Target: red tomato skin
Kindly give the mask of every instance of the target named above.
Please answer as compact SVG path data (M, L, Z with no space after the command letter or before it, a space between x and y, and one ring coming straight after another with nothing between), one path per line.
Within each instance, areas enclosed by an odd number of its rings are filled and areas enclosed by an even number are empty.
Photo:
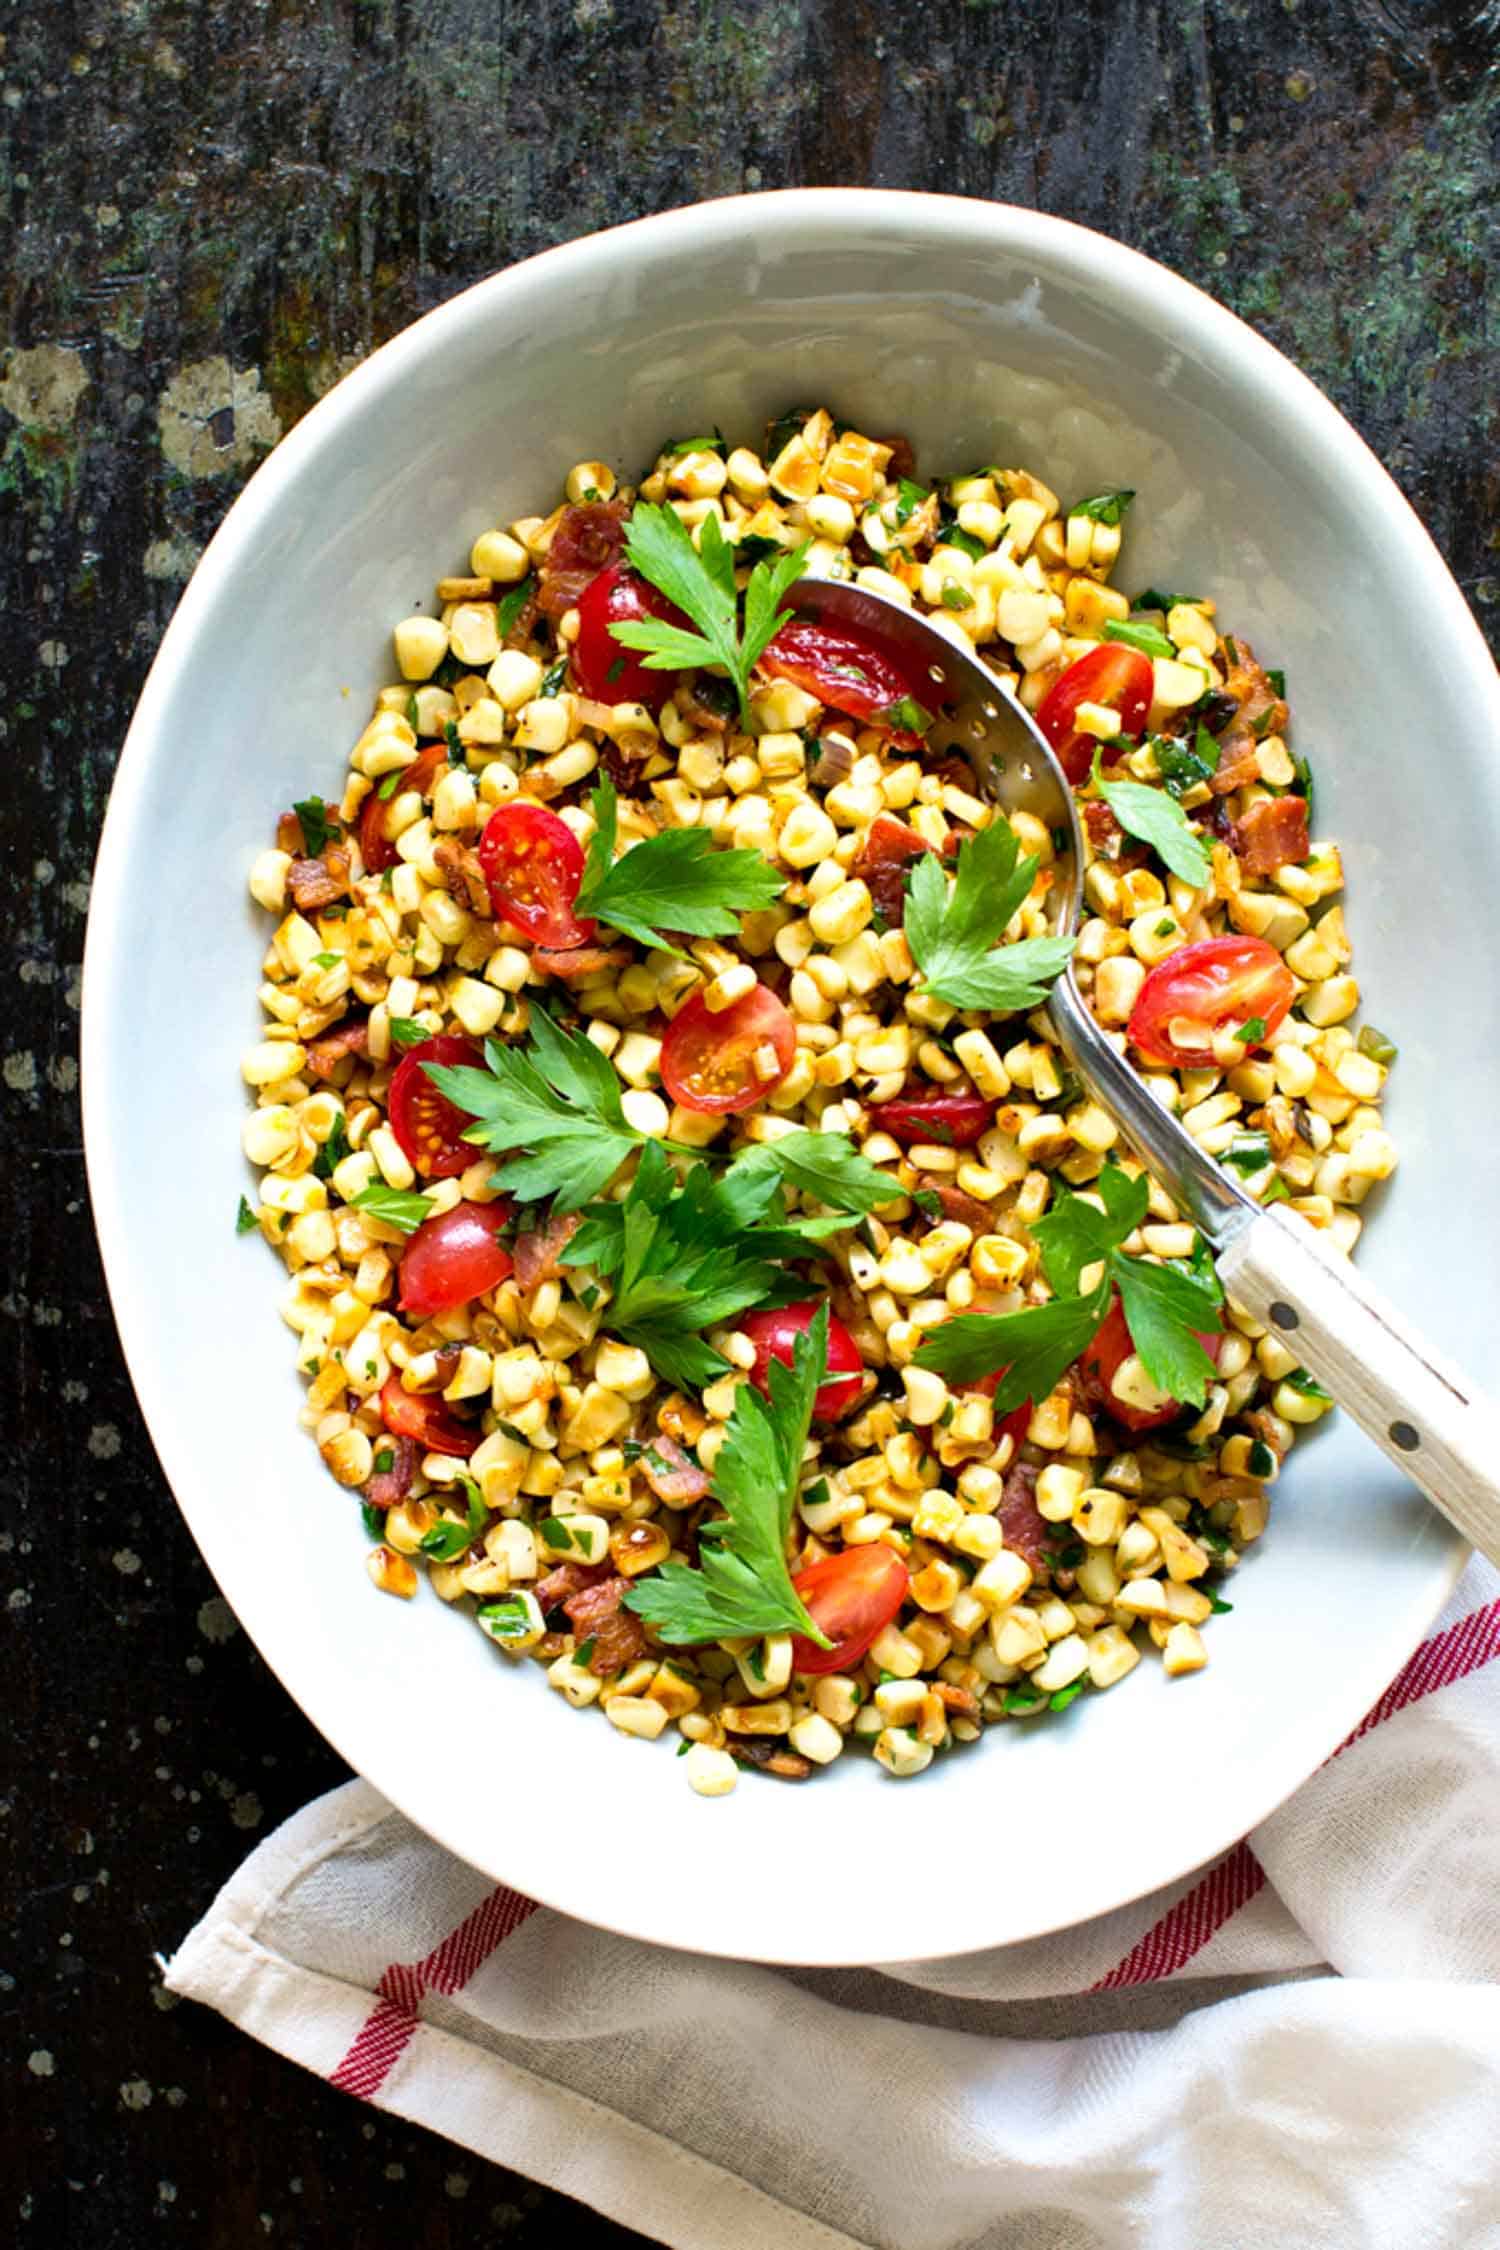
M804 1303L750 1312L739 1321L740 1329L756 1347L756 1360L750 1376L757 1388L769 1398L768 1363L773 1357L790 1367L795 1339L806 1333L820 1306L816 1299ZM827 1350L828 1379L819 1386L814 1398L814 1419L835 1421L851 1410L859 1395L858 1377L863 1373L863 1362L856 1344L846 1325L830 1311Z
M642 655L617 639L610 627L654 617L692 631L691 621L657 589L624 564L616 562L601 571L587 584L578 602L579 631L571 653L572 674L583 695L603 704L639 703L658 712L672 690L675 673L646 667Z
M567 823L544 806L514 800L495 809L479 839L478 852L497 919L510 922L538 945L564 950L587 942L595 935L595 922L576 918L572 908L583 878L585 859L583 847Z
M930 711L934 686L927 682L925 696L921 676L861 634L794 617L777 631L760 657L760 669L773 678L785 679L830 707L867 723L881 724L881 713L908 695ZM911 729L891 729L890 740L896 747L917 748L924 737Z
M396 1436L410 1437L425 1450L464 1459L473 1454L482 1441L483 1433L477 1425L462 1424L438 1395L408 1393L401 1385L399 1374L393 1372L387 1379L379 1395L380 1412L386 1429Z
M1104 1412L1131 1433L1141 1434L1179 1420L1185 1409L1175 1401L1155 1411L1131 1407L1114 1396L1109 1385L1122 1362L1135 1352L1118 1291L1114 1293L1106 1318L1076 1364L1088 1403ZM1210 1358L1217 1364L1222 1333L1194 1332Z
M424 1062L450 1067L482 1066L482 1054L468 1038L446 1033L409 1048L392 1076L388 1097L389 1123L403 1152L419 1173L427 1179L455 1176L476 1160L481 1152L460 1136L473 1120L442 1096L423 1071Z
M1178 1050L1167 1037L1167 1028L1174 1017L1190 1017L1213 1026L1262 1018L1266 1027L1264 1038L1249 1044L1267 1046L1290 1011L1296 982L1274 947L1259 937L1233 935L1204 940L1176 949L1149 973L1139 992L1128 1023L1128 1037L1145 1060L1173 1068L1210 1067L1214 1061L1211 1045Z
M400 1263L400 1310L426 1316L467 1303L499 1285L512 1271L512 1257L495 1237L509 1215L509 1205L503 1201L489 1204L462 1203L422 1223L409 1238Z
M360 814L358 833L361 857L366 874L380 874L396 864L399 854L385 833L388 802L381 800L378 783L366 798ZM397 789L392 792L392 798L416 789L425 797L429 795L437 775L447 761L445 746L431 744L410 767L402 769Z
M802 1635L792 1635L793 1671L814 1676L852 1669L863 1659L874 1639L898 1615L909 1586L910 1574L906 1564L889 1546L876 1542L829 1555L796 1574L792 1585L817 1626L835 1644L825 1651Z
M674 1016L663 1041L660 1063L662 1082L671 1099L686 1109L705 1114L731 1114L746 1111L775 1089L795 1059L796 1035L792 1017L779 999L763 985L719 1013L710 1012L700 989ZM779 1067L777 1077L764 1082L754 1075L751 1060L755 1048L767 1042L774 1047Z
M1077 787L1090 772L1095 740L1075 727L1073 718L1081 702L1096 702L1120 711L1122 735L1137 735L1145 725L1154 693L1154 674L1151 659L1122 643L1104 642L1075 661L1051 687L1035 714L1036 723L1054 751L1069 783Z
M996 1105L976 1094L949 1095L935 1091L929 1095L903 1096L870 1107L867 1113L873 1128L885 1131L905 1145L924 1142L955 1148L973 1146L993 1124Z

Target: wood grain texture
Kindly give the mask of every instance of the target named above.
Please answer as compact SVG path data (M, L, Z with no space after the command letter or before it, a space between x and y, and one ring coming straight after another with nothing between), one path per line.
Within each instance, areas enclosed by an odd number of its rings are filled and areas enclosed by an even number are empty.
M0 2201L21 2244L341 2247L351 2234L439 2250L462 2243L624 2245L636 2237L312 2083L198 2010L156 2005L151 1953L173 1945L257 1836L341 1771L232 1626L165 1493L119 1361L88 1226L76 1111L78 970L93 844L131 702L194 558L254 463L338 373L415 315L494 267L616 220L740 189L829 182L911 186L1043 207L1142 247L1223 298L1299 362L1349 413L1422 512L1492 636L1500 619L1500 513L1492 383L1500 324L1493 186L1500 124L1493 7L1417 0L1079 0L1074 8L869 0L351 0L13 0L0 16L0 333L0 560L6 981L3 1082L8 1263L0 1303L13 1446L0 1534L8 1612L7 1888L17 1914L2 1970L10 2080L0 2118Z

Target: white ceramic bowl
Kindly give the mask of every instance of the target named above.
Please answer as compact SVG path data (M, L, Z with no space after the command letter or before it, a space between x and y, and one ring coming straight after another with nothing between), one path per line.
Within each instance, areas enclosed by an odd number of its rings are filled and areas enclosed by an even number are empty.
M83 992L88 1169L114 1306L137 1390L170 1484L228 1601L286 1686L349 1762L455 1853L544 1902L632 1935L713 1953L824 1964L943 1955L1015 1941L1110 1909L1205 1862L1263 1817L1331 1751L1405 1659L1450 1587L1463 1554L1453 1534L1348 1426L1332 1425L1297 1453L1199 1678L1168 1683L1155 1664L1056 1723L1007 1726L908 1785L855 1756L803 1789L747 1779L728 1801L693 1797L674 1758L578 1713L428 1594L407 1608L370 1593L358 1507L329 1480L294 1418L302 1399L274 1261L232 1227L241 1188L239 1053L255 1034L264 919L246 900L244 874L280 806L310 791L335 792L373 689L389 675L388 632L489 523L550 506L568 465L598 455L637 475L665 437L717 422L740 439L791 403L823 401L867 431L908 431L931 475L994 459L1028 464L1065 492L1136 487L1123 580L1200 590L1291 682L1298 740L1317 772L1317 832L1342 839L1358 970L1375 1020L1400 1042L1390 1109L1404 1164L1361 1249L1378 1281L1460 1359L1500 1331L1500 1234L1491 1176L1500 980L1484 927L1500 878L1500 690L1477 630L1427 536L1363 443L1301 374L1209 298L1120 245L1034 213L959 200L833 189L683 209L549 252L466 292L387 345L308 414L254 478L201 562L165 637L127 741L97 865Z

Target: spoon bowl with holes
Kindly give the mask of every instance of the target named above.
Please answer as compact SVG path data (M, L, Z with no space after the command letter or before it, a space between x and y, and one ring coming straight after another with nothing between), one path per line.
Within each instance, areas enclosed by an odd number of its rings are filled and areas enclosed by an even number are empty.
M1298 1357L1339 1404L1475 1547L1500 1564L1500 1414L1471 1381L1431 1348L1349 1262L1300 1219L1257 1203L1154 1096L1089 1010L1069 962L1044 1003L1052 1029L1089 1092L1116 1122L1134 1152L1210 1245L1225 1289L1256 1319L1294 1341ZM889 597L847 583L803 579L792 590L787 603L805 621L851 631L890 652L920 687L919 700L935 714L927 749L962 757L974 775L977 793L1006 813L1029 812L1051 831L1056 855L1047 909L1054 933L1072 936L1080 920L1085 862L1082 830L1072 789L1035 719L977 658Z

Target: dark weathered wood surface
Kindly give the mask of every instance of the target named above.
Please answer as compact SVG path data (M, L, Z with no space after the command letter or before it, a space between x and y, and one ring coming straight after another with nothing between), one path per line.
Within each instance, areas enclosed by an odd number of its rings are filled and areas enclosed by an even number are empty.
M163 2008L150 1957L175 1943L254 1840L341 1770L233 1628L166 1494L119 1359L91 1238L80 1157L75 1040L88 871L119 740L163 625L200 547L261 455L343 368L457 286L555 241L705 195L799 183L899 184L1042 206L1141 246L1226 300L1305 367L1349 413L1425 516L1492 637L1500 624L1500 517L1494 401L1500 310L1495 210L1498 16L1472 0L1079 0L1076 6L868 0L536 0L122 0L117 8L27 0L0 10L0 184L5 214L0 433L6 1004L2 1051L8 1266L0 1298L11 1448L0 1536L7 1615L5 2053L0 2206L19 2243L341 2246L348 2241L623 2245L638 2237L333 2094L194 2008Z

